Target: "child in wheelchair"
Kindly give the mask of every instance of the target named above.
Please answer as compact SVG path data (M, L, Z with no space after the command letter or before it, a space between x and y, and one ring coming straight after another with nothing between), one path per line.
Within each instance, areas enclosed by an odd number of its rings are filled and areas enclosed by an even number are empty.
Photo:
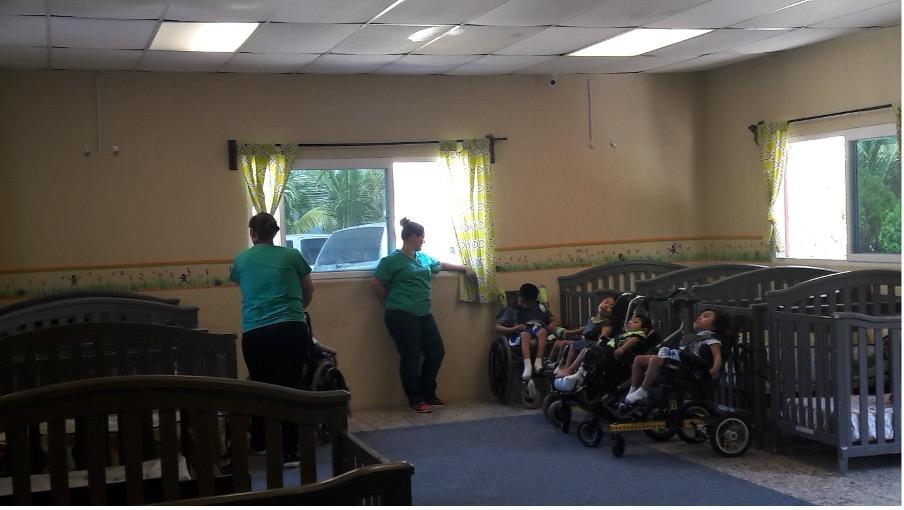
M566 366L572 365L580 352L592 342L598 341L602 338L608 338L617 333L617 321L613 314L616 302L616 294L605 291L597 291L600 299L595 315L591 316L583 327L570 330L558 328L555 335L559 337L554 343L550 351L549 359L559 363L564 362Z
M543 358L550 329L554 332L559 320L544 306L538 300L539 288L533 284L525 283L519 288L517 305L507 307L499 317L495 328L495 332L506 337L510 346L515 347L520 346L524 363L522 380L529 381L534 372L540 373L543 368ZM531 351L531 339L536 339L536 357L532 362Z
M624 402L628 407L648 397L650 389L657 379L663 366L678 370L675 374L684 379L700 379L704 371L710 380L718 379L722 362L720 337L725 337L728 327L728 317L712 309L705 309L693 322L693 333L683 337L678 348L662 347L656 355L643 355L635 357L631 371L630 388Z
M644 315L635 315L627 322L624 332L615 338L601 341L584 348L570 365L557 368L555 372L554 388L559 391L570 392L580 387L588 373L588 369L592 369L598 374L593 374L598 380L601 375L608 381L623 380L626 373L626 367L630 367L635 355L640 352L645 352L651 345L649 340L652 332L652 322L650 318ZM585 363L584 361L589 352L597 362L593 363ZM590 349L599 350L596 354Z

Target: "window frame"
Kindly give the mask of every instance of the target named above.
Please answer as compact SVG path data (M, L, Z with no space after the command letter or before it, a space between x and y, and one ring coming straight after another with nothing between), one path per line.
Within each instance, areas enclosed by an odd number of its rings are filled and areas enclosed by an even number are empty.
M386 216L387 253L392 253L396 248L396 226L393 220L395 199L394 192L394 176L393 167L395 163L423 162L436 163L441 161L439 157L400 157L346 158L302 158L296 159L290 171L302 170L333 170L358 168L363 169L381 169L385 172L386 200L385 208ZM374 270L351 270L346 271L312 272L311 277L316 280L323 279L340 279L370 277ZM284 224L285 218L284 202L281 198L278 213L278 220L280 225ZM281 228L280 233L281 242L285 246L285 231Z
M812 134L788 137L788 152L792 143L802 142L840 136L844 138L845 150L845 159L844 163L845 173L845 216L847 233L846 246L846 256L844 260L829 259L781 257L777 253L773 253L774 259L792 263L806 263L821 262L831 264L854 262L901 264L901 254L883 254L857 253L853 252L855 230L856 198L856 182L854 174L854 166L856 162L856 155L851 156L851 148L858 140L885 137L896 137L896 128L894 123L882 123L873 125L840 129ZM788 170L787 166L782 176L784 186ZM786 196L778 198L787 200Z

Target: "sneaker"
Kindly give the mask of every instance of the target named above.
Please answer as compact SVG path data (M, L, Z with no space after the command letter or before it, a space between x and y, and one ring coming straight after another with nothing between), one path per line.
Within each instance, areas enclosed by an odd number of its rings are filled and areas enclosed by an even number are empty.
M410 404L408 407L411 412L418 413L428 413L432 412L431 405L426 402L420 402L415 404Z
M432 407L442 407L447 405L447 402L443 400L438 397L434 396L433 398L429 399L428 399L427 403Z
M300 460L297 454L293 453L284 453L282 457L283 459L283 464L284 468L297 468L300 464Z

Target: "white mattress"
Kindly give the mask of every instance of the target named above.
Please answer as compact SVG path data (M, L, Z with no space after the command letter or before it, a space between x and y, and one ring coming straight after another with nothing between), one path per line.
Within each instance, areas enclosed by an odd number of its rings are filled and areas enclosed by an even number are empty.
M809 410L812 406L811 417L815 422L817 410L833 412L835 407L834 398L828 398L823 397L817 401L815 398L803 399L802 406ZM886 394L884 398L884 434L885 440L894 440L893 404L890 398L890 394ZM851 395L851 413L852 441L860 441L860 395ZM877 439L876 423L877 412L876 399L875 395L870 395L867 402L868 408L868 436L871 441ZM785 411L789 416L792 407L790 398L789 403ZM802 399L796 398L792 400L797 404ZM804 427L797 427L804 432L809 432Z
M161 473L160 459L151 459L142 463L144 479L161 478ZM50 491L50 474L33 474L31 478L31 488L32 492ZM69 488L88 486L87 470L69 471ZM106 468L106 483L125 481L125 466L114 466ZM185 458L179 454L178 461L178 480L189 480L190 478ZM12 477L0 477L0 496L12 495Z

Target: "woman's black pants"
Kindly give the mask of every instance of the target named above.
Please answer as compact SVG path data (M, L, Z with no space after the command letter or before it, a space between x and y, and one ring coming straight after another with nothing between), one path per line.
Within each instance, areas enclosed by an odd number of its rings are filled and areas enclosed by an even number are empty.
M304 365L310 360L313 346L311 335L305 322L289 321L260 327L244 332L242 336L242 349L250 380L267 383L298 389L302 389L302 374ZM297 453L298 429L295 423L282 422L282 443L283 453ZM255 416L252 420L252 446L256 449L263 450L263 422Z
M410 405L424 402L436 397L436 379L445 353L442 339L432 314L417 316L401 310L386 310L384 321L400 355L399 369L403 388Z

